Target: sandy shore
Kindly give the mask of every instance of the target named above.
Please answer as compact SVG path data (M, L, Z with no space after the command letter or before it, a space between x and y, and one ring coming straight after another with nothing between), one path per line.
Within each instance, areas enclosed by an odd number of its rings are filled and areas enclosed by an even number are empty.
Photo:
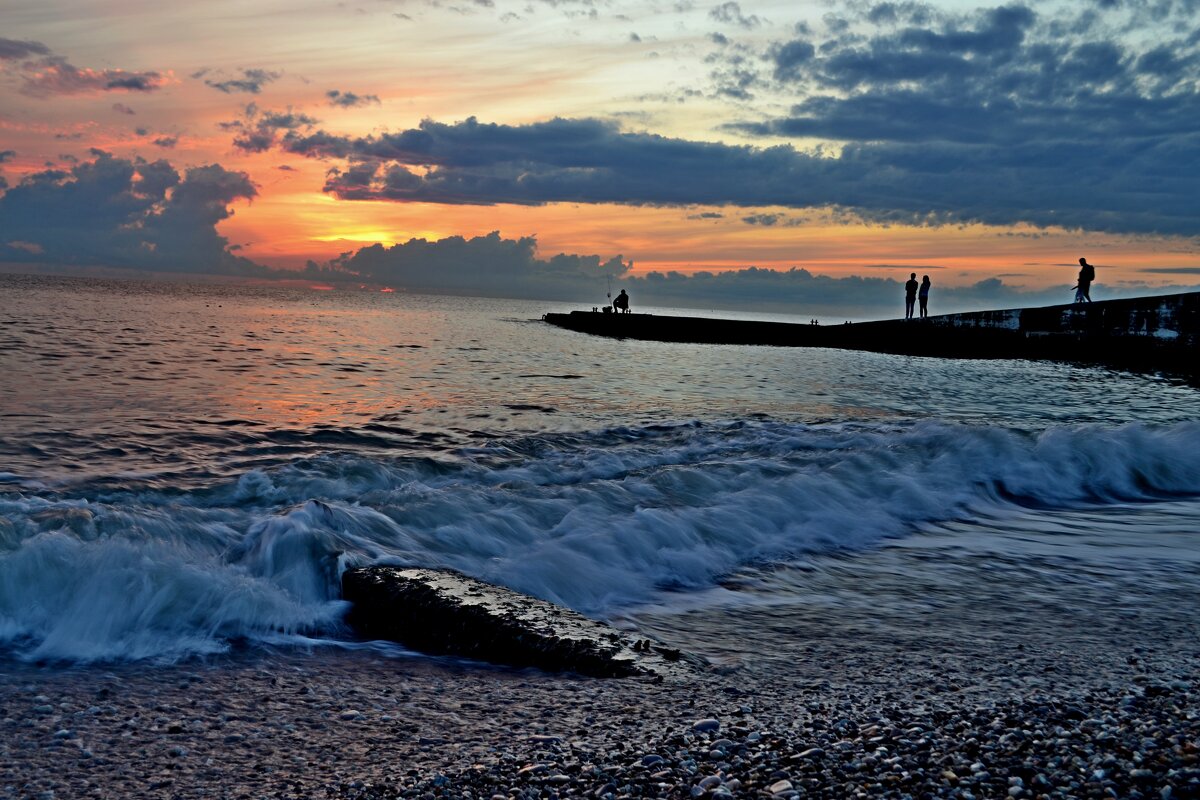
M1200 797L1200 636L1194 610L1200 606L1200 577L1153 554L1143 569L1126 557L1094 562L1086 574L1025 553L1004 559L986 547L941 550L915 586L911 564L933 552L916 536L896 547L770 578L798 584L803 601L783 607L707 608L682 617L644 615L637 624L670 643L702 650L720 666L683 683L581 679L390 655L368 650L255 651L174 666L44 667L11 663L0 666L0 797L321 798L555 796L1004 797Z

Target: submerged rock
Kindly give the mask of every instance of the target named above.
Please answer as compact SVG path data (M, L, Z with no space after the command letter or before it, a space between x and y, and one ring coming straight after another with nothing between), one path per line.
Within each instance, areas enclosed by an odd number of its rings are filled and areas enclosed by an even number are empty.
M395 641L423 653L460 656L514 667L533 667L548 671L574 672L594 677L662 676L685 673L704 663L697 658L644 639L634 640L609 626L553 604L447 570L374 566L347 570L342 577L343 598L353 604L346 620L362 637Z

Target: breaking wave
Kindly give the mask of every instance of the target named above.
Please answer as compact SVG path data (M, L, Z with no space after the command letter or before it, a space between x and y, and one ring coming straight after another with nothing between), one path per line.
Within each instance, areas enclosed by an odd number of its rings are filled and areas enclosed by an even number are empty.
M1056 508L1200 495L1200 424L1056 427L1033 433L1004 428L937 423L812 425L756 422L614 428L582 434L550 434L496 441L444 457L324 455L197 488L83 486L57 491L9 482L0 498L0 643L21 658L79 660L168 659L221 651L237 641L275 642L344 637L338 575L345 566L377 562L451 568L601 617L674 591L706 588L742 565L788 561L807 554L868 548L937 521L968 519L1008 506Z

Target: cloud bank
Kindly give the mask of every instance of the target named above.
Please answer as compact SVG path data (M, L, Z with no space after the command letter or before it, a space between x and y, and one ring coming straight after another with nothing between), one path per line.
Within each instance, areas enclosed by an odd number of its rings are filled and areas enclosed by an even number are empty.
M578 302L582 308L605 304L608 291L628 290L636 306L737 309L842 318L885 317L903 313L904 281L910 271L933 271L935 267L895 267L897 278L817 276L805 269L773 270L755 268L718 272L632 274L632 264L620 256L566 255L539 258L535 238L505 239L497 232L474 238L452 237L436 241L414 239L388 247L378 244L359 249L324 264L309 262L304 276L325 282L384 284L412 291ZM1045 290L1029 292L992 277L967 286L945 287L936 271L933 275L935 313L1070 302L1073 264L1062 268L1063 285ZM1093 295L1097 298L1162 292L1171 289L1105 285L1103 271Z
M544 259L538 257L536 238L503 239L497 231L487 235L468 239L456 236L434 241L414 239L388 247L378 244L362 248L323 265L309 262L306 275L327 280L365 280L403 287L408 290L520 298L573 299L590 295L596 286L604 286L608 279L625 275L633 265L618 255L604 260L600 256L560 254Z
M227 240L216 232L216 224L232 215L231 203L256 197L256 188L245 173L229 171L216 164L187 169L182 175L166 160L153 161L120 159L101 151L93 151L93 160L75 164L69 171L53 169L31 174L0 196L0 261L65 265L104 266L165 271L247 275L267 275L265 268L231 253Z
M1150 141L1109 156L1121 163L1099 163L1075 141L1030 142L1021 147L991 145L985 162L974 145L948 143L936 149L917 142L847 146L835 157L802 153L787 144L764 148L669 138L652 134L622 132L614 122L591 119L558 119L524 125L484 124L472 118L451 125L427 120L414 129L361 137L291 131L280 140L284 151L313 158L348 160L347 167L333 169L324 189L342 199L489 205L501 203L536 205L555 202L810 208L839 207L876 222L915 224L1028 224L1120 233L1200 234L1200 195L1193 190L1200 177L1200 130L1179 131L1156 145Z

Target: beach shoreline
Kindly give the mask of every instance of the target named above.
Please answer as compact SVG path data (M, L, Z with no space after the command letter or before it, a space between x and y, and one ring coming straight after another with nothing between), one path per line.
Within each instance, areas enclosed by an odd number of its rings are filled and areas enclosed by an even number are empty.
M1200 795L1198 674L1197 579L1179 568L1156 581L1148 577L1155 558L1105 569L1015 553L1004 561L981 540L971 547L928 549L954 532L907 538L880 550L821 560L792 575L772 573L765 579L799 581L801 605L704 608L668 617L648 613L631 622L670 645L689 645L714 663L685 680L593 679L506 669L372 648L253 649L166 666L141 663L64 667L9 662L0 667L0 796L17 798L126 797L200 798L601 797L777 796L782 797L1192 797ZM905 564L916 558L934 558L917 585Z

